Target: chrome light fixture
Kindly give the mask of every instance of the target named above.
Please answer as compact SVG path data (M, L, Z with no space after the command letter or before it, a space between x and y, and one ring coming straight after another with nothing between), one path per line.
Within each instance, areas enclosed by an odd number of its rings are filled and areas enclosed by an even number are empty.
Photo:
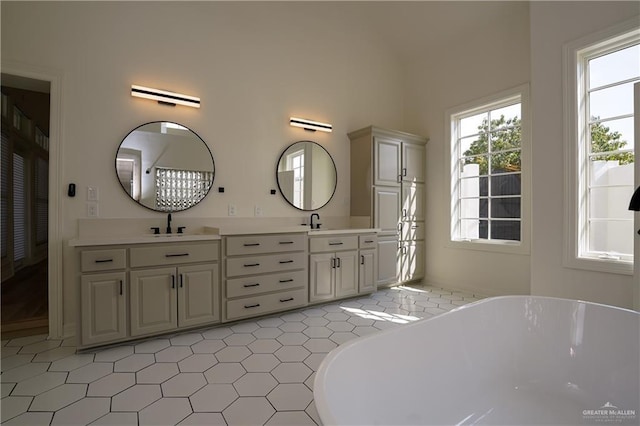
M290 117L290 125L295 127L299 127L304 129L308 131L312 131L314 132L318 130L325 132L332 132L332 125L330 124L299 118L294 117Z
M188 106L196 108L200 108L200 98L193 96L172 92L135 85L131 85L131 96L154 100L155 100L160 104L172 106L181 105Z

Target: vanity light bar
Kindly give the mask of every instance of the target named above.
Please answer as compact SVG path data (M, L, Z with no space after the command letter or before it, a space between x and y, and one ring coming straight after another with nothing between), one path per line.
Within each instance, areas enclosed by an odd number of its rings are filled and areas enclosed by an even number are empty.
M296 127L300 127L306 130L310 131L314 131L318 130L326 132L332 132L332 124L318 122L304 119L294 117L290 117L290 125Z
M135 85L131 85L131 96L154 100L161 104L175 106L177 104L196 108L200 108L200 98L193 96L156 89Z

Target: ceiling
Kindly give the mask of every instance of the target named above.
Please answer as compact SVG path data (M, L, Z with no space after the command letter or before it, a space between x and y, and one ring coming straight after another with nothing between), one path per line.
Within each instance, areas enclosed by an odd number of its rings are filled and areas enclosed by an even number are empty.
M479 1L396 1L362 2L359 6L369 22L372 30L376 31L385 42L403 59L409 61L419 53L441 48L444 42L459 41L471 36L477 31L492 23L507 19L516 14L521 16L530 7L526 1Z

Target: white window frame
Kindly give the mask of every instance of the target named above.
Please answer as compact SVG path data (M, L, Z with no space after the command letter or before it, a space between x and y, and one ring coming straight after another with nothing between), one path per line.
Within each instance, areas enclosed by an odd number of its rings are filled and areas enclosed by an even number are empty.
M530 137L531 133L530 110L530 94L529 84L524 84L510 89L448 109L445 113L445 139L449 147L445 151L445 158L446 169L445 182L450 181L450 188L446 195L449 200L445 203L446 209L446 217L450 217L449 231L445 245L450 248L477 250L513 254L528 255L530 251L530 233L531 223L530 218L531 154ZM521 104L521 214L520 218L521 226L520 241L480 239L474 240L460 240L454 235L458 219L456 206L458 202L457 181L459 163L455 120L462 115L471 115L489 109L499 107L515 100Z
M633 275L633 260L602 258L586 255L586 241L581 237L587 213L584 204L581 200L587 184L586 141L586 133L588 125L582 99L585 91L585 80L584 57L606 51L616 44L620 46L633 43L640 35L637 19L633 19L608 29L582 38L567 44L563 48L563 80L564 126L565 186L564 221L564 254L563 263L565 267L595 271L628 275Z

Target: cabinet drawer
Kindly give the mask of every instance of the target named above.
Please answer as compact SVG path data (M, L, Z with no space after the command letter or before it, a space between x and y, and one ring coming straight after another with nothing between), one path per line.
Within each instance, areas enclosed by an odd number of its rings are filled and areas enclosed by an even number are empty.
M371 234L369 235L360 235L359 238L359 248L362 249L375 248L377 245L377 235Z
M278 252L301 251L305 250L306 234L273 234L275 235L231 236L226 238L226 253L228 256L257 254Z
M294 288L307 286L307 274L305 270L293 271L273 274L231 279L227 280L226 285L226 298L232 298L253 295L281 290L288 290Z
M130 257L131 267L135 267L183 264L188 263L216 261L219 256L219 242L212 242L201 244L182 244L160 245L149 247L136 247L130 249Z
M86 272L101 271L123 269L126 267L126 249L120 249L92 250L83 250L81 253L81 271Z
M271 255L254 256L235 258L226 258L226 276L228 277L284 271L300 269L306 269L306 254L303 252L287 253Z
M401 240L407 241L424 240L424 222L402 222Z
M324 252L331 251L331 252L343 250L352 250L358 248L358 235L350 235L351 236L315 237L310 239L310 252Z
M245 317L255 316L276 311L280 311L307 305L307 289L300 289L266 295L244 298L226 302L226 320L233 320Z

